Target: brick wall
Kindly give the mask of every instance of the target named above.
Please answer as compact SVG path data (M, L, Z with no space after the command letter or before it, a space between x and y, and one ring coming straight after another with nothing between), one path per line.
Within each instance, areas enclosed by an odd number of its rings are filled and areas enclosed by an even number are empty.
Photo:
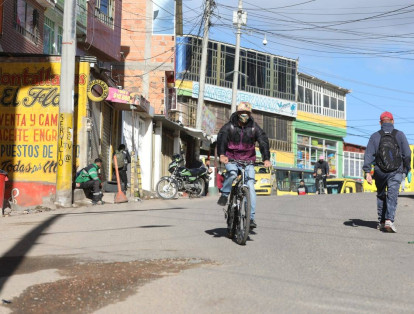
M43 35L44 13L44 8L34 1L26 0L34 8L38 10L39 14L38 30L39 34L39 38L36 45L32 40L21 34L16 30L14 26L15 13L15 0L4 1L3 24L3 33L0 42L4 52L17 53L26 53L41 54L43 51Z
M152 19L146 19L147 1L143 0L134 1L132 0L123 0L121 40L121 49L125 54L125 65L121 64L117 64L114 68L114 76L119 78L119 83L126 89L131 92L135 92L141 94L149 100L154 109L156 114L164 113L165 83L165 77L166 71L174 71L174 54L175 38L171 35L152 35L152 25L147 23L152 21ZM149 74L148 85L148 95L143 94L145 81L142 77L143 74ZM147 33L150 37L149 57L146 58L146 53Z

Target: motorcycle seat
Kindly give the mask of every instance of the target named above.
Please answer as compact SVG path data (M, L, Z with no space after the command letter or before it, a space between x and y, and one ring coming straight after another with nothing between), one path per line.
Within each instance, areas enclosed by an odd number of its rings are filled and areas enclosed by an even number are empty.
M204 168L191 168L193 169L189 169L189 170L193 176L197 176L205 172L207 170Z

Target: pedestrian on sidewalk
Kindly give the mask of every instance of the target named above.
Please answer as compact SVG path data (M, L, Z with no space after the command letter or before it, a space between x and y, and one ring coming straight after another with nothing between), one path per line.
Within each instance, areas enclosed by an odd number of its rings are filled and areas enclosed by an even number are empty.
M77 189L78 188L84 189L85 193L87 197L92 199L92 205L103 205L104 203L102 200L103 194L101 190L101 181L98 174L99 170L102 166L102 161L100 158L96 158L94 162L81 170L78 174L75 181Z
M128 166L131 162L131 158L129 153L124 144L120 144L114 155L115 156L116 156L120 181L121 187L124 194L127 190L128 186L128 181L127 172ZM113 174L116 175L115 170L114 168Z
M378 229L388 232L396 232L394 222L399 192L399 188L403 177L403 173L407 174L410 170L411 153L407 139L404 133L394 128L394 122L393 115L386 111L381 114L380 119L381 130L372 134L370 138L365 152L363 169L365 173L365 178L370 185L374 177L377 190ZM373 178L370 173L372 164L375 164Z

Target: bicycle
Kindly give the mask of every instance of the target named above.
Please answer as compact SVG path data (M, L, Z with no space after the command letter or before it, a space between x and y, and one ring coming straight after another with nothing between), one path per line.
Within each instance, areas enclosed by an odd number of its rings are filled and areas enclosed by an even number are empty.
M327 175L318 175L317 174L316 179L318 183L317 187L318 185L317 191L319 195L324 194L325 194L325 188L323 180L326 176Z
M236 242L240 245L245 245L250 231L250 219L251 209L250 190L247 184L245 169L248 165L260 165L263 163L254 163L250 161L234 160L230 160L229 162L235 163L240 167L239 171L240 173L234 181L229 197L229 202L225 216L227 220L227 225L228 237L231 239L235 238Z

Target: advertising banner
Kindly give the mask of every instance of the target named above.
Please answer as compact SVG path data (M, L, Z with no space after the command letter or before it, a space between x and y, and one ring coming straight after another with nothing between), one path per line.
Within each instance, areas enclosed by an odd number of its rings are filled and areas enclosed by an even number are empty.
M292 117L297 117L297 105L295 102L246 92L238 90L237 93L237 103L245 101L251 103L255 110L267 112ZM232 98L232 89L206 84L205 86L204 99L225 104L231 104ZM193 82L192 97L198 98L199 90L199 82Z
M74 162L68 159L72 156L58 156L58 136L59 114L60 72L60 62L15 63L3 62L0 66L0 169L7 171L11 180L19 182L23 181L56 183L56 171L58 162ZM82 115L86 113L83 107L86 100L86 93L88 78L88 73L79 71L78 67L75 77L75 92L74 96L75 112L78 108L78 94L83 95L82 104ZM80 125L79 117L75 114L76 127ZM75 158L79 151L79 147L73 149ZM88 69L88 67L80 67L82 69Z

